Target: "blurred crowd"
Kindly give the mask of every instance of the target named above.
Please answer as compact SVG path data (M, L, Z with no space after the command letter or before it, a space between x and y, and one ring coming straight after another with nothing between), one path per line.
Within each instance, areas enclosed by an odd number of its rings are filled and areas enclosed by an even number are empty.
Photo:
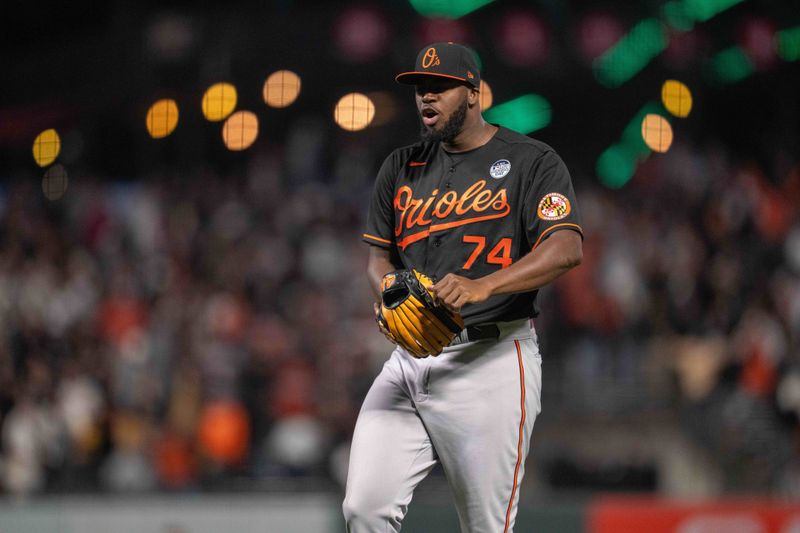
M590 442L591 452L575 451L572 461L591 473L610 463L609 474L620 473L620 465L633 468L649 462L663 481L653 488L666 489L667 478L685 475L671 493L712 496L722 493L800 495L800 239L800 166L795 156L775 148L773 160L761 163L741 158L714 142L699 147L678 143L664 156L652 156L640 165L632 182L618 192L577 186L586 230L583 265L563 278L548 301L553 305L540 321L552 339L570 339L560 342L558 385L550 403L564 420L578 419L587 427L608 425L613 434L608 443ZM698 457L688 469L679 453ZM629 442L614 437L630 433Z
M0 213L0 417L2 428L0 487L7 492L229 488L261 479L307 476L340 479L342 452L328 456L349 439L356 413L373 373L372 353L384 357L388 343L375 330L368 287L363 276L367 250L358 233L370 183L348 184L352 171L368 180L358 161L370 165L359 145L341 146L342 167L312 177L316 128L314 122L298 123L295 134L280 151L261 150L230 175L200 167L178 176L150 176L122 183L73 175L66 195L56 202L46 202L36 180L20 181L3 189Z
M334 487L344 481L348 443L362 398L391 347L375 328L364 270L368 248L360 239L374 172L386 154L362 143L341 145L339 158L325 168L317 155L326 142L316 125L304 122L283 146L255 147L236 171L212 170L211 166L120 181L75 174L63 199L47 202L36 179L11 181L0 193L0 493L24 494L48 492L255 489L289 479L312 479ZM583 264L543 293L543 313L536 323L544 338L545 384L543 423L566 423L578 419L656 414L672 421L686 439L710 455L724 474L721 490L800 494L800 216L800 165L780 153L769 171L752 162L737 160L721 146L691 147L677 143L670 152L642 162L632 182L622 190L602 189L591 176L573 175L586 233Z

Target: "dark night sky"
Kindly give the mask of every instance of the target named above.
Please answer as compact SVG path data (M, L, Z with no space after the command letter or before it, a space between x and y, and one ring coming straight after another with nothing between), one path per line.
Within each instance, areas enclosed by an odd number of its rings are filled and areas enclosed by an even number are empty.
M0 60L3 66L0 87L0 166L6 175L31 166L30 145L37 132L48 127L80 131L85 145L81 164L112 174L143 172L159 158L143 158L151 142L141 127L147 106L160 97L174 97L183 111L173 144L192 127L192 143L214 132L205 128L197 103L206 87L219 80L229 80L240 88L240 108L254 109L270 124L264 128L274 143L281 140L293 118L308 114L326 117L337 98L348 91L389 91L405 114L378 134L415 133L416 125L407 88L393 84L393 75L411 63L418 47L414 38L418 18L406 1L366 2L379 8L390 22L390 47L376 59L362 64L343 61L331 44L332 24L345 4L337 2L152 2L75 0L71 2L6 2L6 15L0 19ZM484 60L484 77L492 82L496 103L528 91L543 95L553 104L553 123L534 135L553 145L588 174L600 151L616 140L625 124L647 100L658 100L661 83L670 77L686 82L694 92L695 106L692 116L676 125L676 133L697 142L722 140L737 156L769 159L777 148L798 155L800 64L780 62L730 87L717 84L707 77L706 63L711 54L737 43L741 26L748 17L764 17L782 29L800 24L800 14L790 1L746 1L700 26L705 43L695 61L678 70L658 58L631 81L617 89L606 89L595 81L589 67L574 51L574 25L588 9L606 8L628 28L642 18L656 15L662 2L577 2L545 0L538 2L497 2L463 18L471 35L470 41ZM507 65L496 55L496 21L505 11L523 5L541 15L551 32L552 51L550 59L539 69L521 69ZM164 13L191 20L197 39L179 61L159 60L147 44L147 29ZM267 110L260 100L260 87L267 74L282 67L297 71L304 79L302 96L288 111Z

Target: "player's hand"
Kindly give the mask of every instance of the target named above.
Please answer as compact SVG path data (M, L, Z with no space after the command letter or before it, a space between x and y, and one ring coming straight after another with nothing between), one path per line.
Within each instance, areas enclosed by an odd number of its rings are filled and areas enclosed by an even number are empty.
M487 283L480 280L473 280L450 273L448 274L430 288L439 303L455 312L460 312L461 307L466 304L483 302L491 295L491 290Z

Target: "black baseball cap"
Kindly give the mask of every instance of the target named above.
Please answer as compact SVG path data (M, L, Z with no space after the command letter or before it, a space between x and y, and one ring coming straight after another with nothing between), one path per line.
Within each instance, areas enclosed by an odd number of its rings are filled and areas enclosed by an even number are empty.
M417 56L414 71L400 73L395 78L398 83L414 85L426 77L430 76L454 79L461 81L477 89L480 89L480 74L475 57L471 50L462 45L451 42L440 42L431 44L423 48Z

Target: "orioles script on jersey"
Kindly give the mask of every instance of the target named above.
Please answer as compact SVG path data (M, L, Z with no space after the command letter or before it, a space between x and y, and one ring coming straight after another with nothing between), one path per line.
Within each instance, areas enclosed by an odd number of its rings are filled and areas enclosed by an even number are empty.
M494 191L486 188L486 180L479 180L459 195L456 191L449 191L437 198L439 190L435 189L428 198L415 198L412 188L405 185L398 188L394 201L394 207L399 214L394 231L397 238L404 232L408 233L416 228L422 229L419 232L408 234L397 242L398 247L402 249L412 243L428 237L432 233L459 226L507 216L511 211L505 188ZM434 224L436 220L443 220L454 213L459 219Z

